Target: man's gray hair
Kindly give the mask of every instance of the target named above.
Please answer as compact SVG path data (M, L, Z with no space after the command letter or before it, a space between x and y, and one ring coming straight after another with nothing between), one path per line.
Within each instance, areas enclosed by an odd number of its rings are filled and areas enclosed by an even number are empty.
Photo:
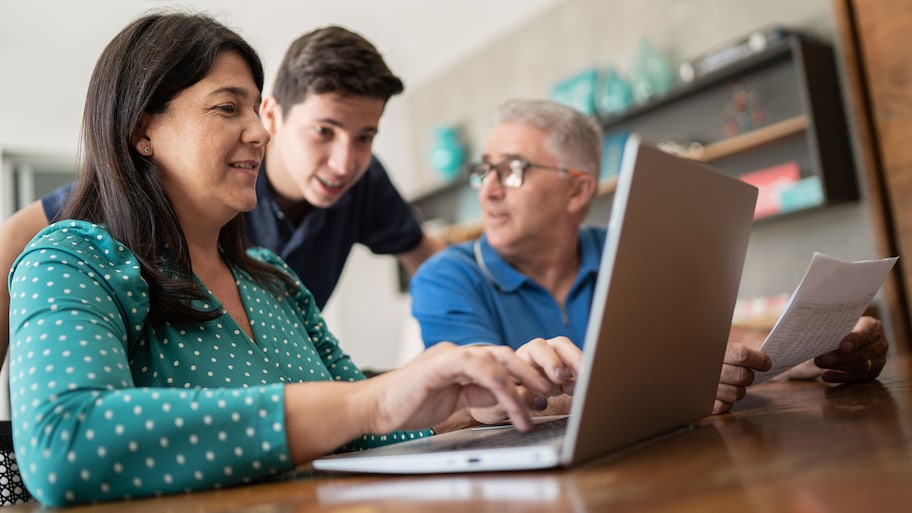
M596 120L568 106L550 100L534 99L516 99L505 102L496 109L492 119L493 125L516 122L529 125L544 131L548 134L545 144L546 148L558 159L561 166L577 169L598 177L601 168L602 148L602 132Z

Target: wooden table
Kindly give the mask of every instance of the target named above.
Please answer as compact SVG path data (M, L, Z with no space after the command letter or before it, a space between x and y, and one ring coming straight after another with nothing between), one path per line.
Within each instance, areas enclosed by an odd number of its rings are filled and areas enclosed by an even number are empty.
M612 458L606 458L572 470L406 477L353 476L303 473L299 479L215 491L72 508L80 512L200 513L231 512L268 513L315 512L360 513L385 512L508 512L512 511L577 512L675 511L688 512L912 512L912 355L891 358L878 381L858 385L832 386L817 382L768 383L750 390L748 397L736 405L735 413L702 419L693 429ZM37 511L41 506L33 504L4 508L4 512Z

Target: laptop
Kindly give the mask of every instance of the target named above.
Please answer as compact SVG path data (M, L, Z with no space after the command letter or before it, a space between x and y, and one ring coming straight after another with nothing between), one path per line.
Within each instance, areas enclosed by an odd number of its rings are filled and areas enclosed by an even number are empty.
M538 423L531 433L520 433L511 426L471 428L358 452L327 456L312 462L318 470L397 474L519 470L564 467L629 448L687 428L690 422L711 415L753 219L757 188L698 162L668 154L631 135L625 146L584 343L584 356L569 415L557 421L559 432L540 437ZM522 444L503 447L491 444L508 434Z

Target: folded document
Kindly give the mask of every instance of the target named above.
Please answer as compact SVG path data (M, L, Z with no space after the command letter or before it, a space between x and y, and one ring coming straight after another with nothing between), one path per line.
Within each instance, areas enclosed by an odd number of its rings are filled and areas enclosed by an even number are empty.
M898 257L850 262L815 252L809 267L782 314L760 349L772 359L773 367L768 372L757 373L754 384L758 384L800 363L824 353L837 349L841 340L850 332L883 283Z

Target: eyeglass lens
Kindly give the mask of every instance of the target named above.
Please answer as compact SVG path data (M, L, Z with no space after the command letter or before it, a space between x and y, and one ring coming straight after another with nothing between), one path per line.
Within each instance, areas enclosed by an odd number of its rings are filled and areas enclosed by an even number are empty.
M524 172L526 167L525 163L519 160L512 160L502 162L498 164L484 163L472 166L470 177L470 185L474 188L480 188L489 175L493 172L501 185L508 188L517 188L522 185Z

